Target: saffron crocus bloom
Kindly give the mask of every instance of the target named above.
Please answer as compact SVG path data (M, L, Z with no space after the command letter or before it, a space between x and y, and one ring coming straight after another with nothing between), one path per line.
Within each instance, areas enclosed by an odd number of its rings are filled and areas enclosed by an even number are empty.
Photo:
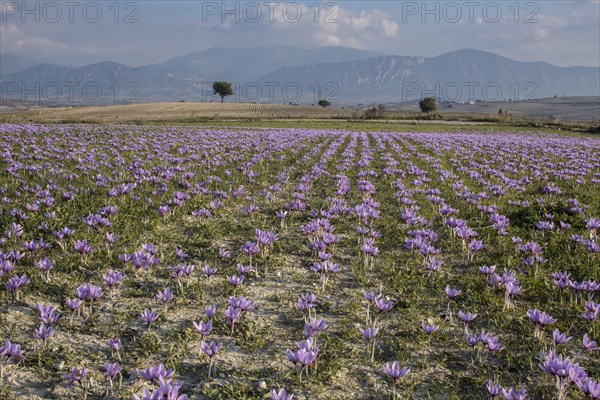
M211 341L208 345L205 341L201 341L201 348L204 353L210 358L212 359L222 347L223 343L216 344L218 343Z
M15 301L19 299L19 293L21 288L29 284L31 282L25 274L20 277L16 274L6 282L6 287L8 292L12 294Z
M231 258L231 253L222 248L219 248L219 257L223 260L227 260Z
M537 309L530 309L526 312L529 318L534 324L539 325L543 327L551 324L557 321L556 319L549 315L544 312L542 312Z
M225 316L227 320L227 322L230 327L230 334L232 334L233 336L235 326L235 322L237 321L241 314L242 310L239 308L233 307L229 305L225 312Z
M159 376L159 391L162 396L157 398L162 398L166 400L188 400L188 395L185 394L179 395L179 390L184 383L178 383L173 381L169 379L167 380ZM152 400L152 398L148 399Z
M394 301L385 301L385 299L381 298L377 299L376 299L374 303L376 308L378 312L386 312L390 310L394 307L395 303Z
M389 364L385 364L383 368L384 373L390 377L394 380L394 384L397 385L399 381L399 379L407 375L411 370L405 366L401 368L398 361L394 361L393 363Z
M556 378L556 385L558 393L558 397L560 400L564 399L564 396L570 382L570 373L574 365L569 358L565 358L561 355L557 355L553 352L550 352L546 357L544 363L539 365L540 369L552 375Z
M174 296L170 288L168 287L161 291L159 290L155 297L158 300L163 303L164 307L165 312L166 311L168 303L172 302L174 300Z
M576 382L577 385L582 392L586 395L586 399L589 398L593 400L600 399L600 383L590 378L587 378L584 380Z
M144 370L137 370L137 372L140 376L142 378L149 381L155 385L159 380L159 378L165 379L169 379L173 376L174 372L173 368L166 369L163 364L159 364L159 365L147 368Z
M379 328L373 328L369 327L365 329L359 328L359 330L361 334L365 339L370 340L374 339L377 335L379 331Z
M327 326L326 322L322 319L318 320L314 319L312 319L307 323L306 323L304 327L303 334L308 337L316 337L317 334L323 331L327 328Z
M467 332L465 336L467 342L472 348L473 349L482 341L480 336L477 334L471 334Z
M239 263L237 265L237 270L241 275L243 277L252 271L252 268L249 266L244 266L243 264Z
M41 323L34 335L35 338L41 341L44 348L46 344L48 339L49 339L53 336L54 332L54 328L51 326L47 326L43 323Z
M103 275L103 279L106 284L109 288L111 290L122 280L126 277L124 275L121 271L117 272L116 272L112 269L110 269L108 273Z
M490 378L487 383L486 387L491 397L494 398L500 396L501 393L502 395L502 388L500 384L495 384Z
M445 289L445 293L448 298L449 299L453 299L460 295L462 292L461 290L452 288L450 286L446 286Z
M40 321L49 326L53 326L57 322L60 317L60 313L56 312L56 308L52 306L46 305L41 305L38 303L36 303L36 308L39 313L39 317Z
M149 330L151 328L151 324L157 320L158 318L158 314L154 311L149 311L148 309L144 309L144 310L141 315L141 317L142 321L146 323Z
M206 316L210 319L212 319L216 313L216 305L214 304L210 305L205 308L205 312Z
M367 341L367 350L370 355L370 361L373 362L375 353L376 337L379 331L379 328L374 328L368 327L364 330L359 327L361 334Z
M281 388L278 392L274 389L273 388L270 392L270 399L273 400L290 400L294 399L292 394L287 394L285 388Z
M89 244L88 244L87 240L82 240L84 241L79 241L75 242L74 246L74 250L79 253L83 255L87 255L91 253L93 251L93 247Z
M426 334L430 335L435 332L439 330L439 327L434 324L426 325L428 324L422 323L422 328L425 332Z
M84 367L80 369L73 367L71 370L71 372L64 375L64 379L68 379L67 388L69 388L75 383L79 383L82 387L83 385L83 380L87 374L88 370Z
M584 334L583 341L583 351L589 350L590 351L595 351L600 350L596 342L591 340L587 334Z
M503 396L504 396L506 400L525 400L527 397L527 390L525 389L521 389L517 390L512 388L504 388L506 389L502 389Z
M557 329L556 328L553 332L554 347L556 348L559 345L567 343L573 338L571 337L567 337L566 334L562 333Z
M105 368L108 375L111 381L120 373L121 369L120 365L117 363L106 363Z
M120 349L121 351L122 345L121 340L118 338L110 338L107 343L109 347L110 347L113 354L113 355L116 354L117 359L121 361Z
M485 338L485 343L488 347L488 351L493 352L498 352L504 349L504 348L501 344L498 336L491 336L487 335Z
M213 329L213 325L212 320L207 321L209 322L200 321L199 323L195 322L193 322L194 327L201 336L201 340L203 340L211 333Z
M201 341L200 347L203 352L209 357L208 379L210 379L214 363L214 357L221 348L222 348L223 344L221 343L218 344L212 341L208 345L205 341Z
M479 267L479 271L483 274L487 276L488 276L494 273L496 269L496 266L494 265L490 266L485 266Z
M477 314L467 313L469 312L465 313L463 311L459 311L459 313L458 314L460 319L466 324L467 324L473 321L477 316Z
M234 288L234 293L238 286L242 284L245 278L242 274L242 276L232 275L234 276L227 276L227 280Z
M231 296L228 301L228 304L233 307L241 309L243 311L248 311L252 310L254 305L254 301L253 300L249 300L242 296L237 297Z
M176 258L181 260L187 257L188 255L188 254L184 252L184 250L177 248L175 252L175 254Z
M201 270L210 280L210 277L216 274L217 270L217 269L210 266L211 265L205 264L201 269Z
M16 360L20 360L23 356L24 352L21 348L21 344L13 344L7 339L4 344L0 348L0 365L6 359L12 358Z
M50 271L54 266L53 262L48 259L49 258L44 258L44 259L36 261L35 265L36 265L42 276L46 282L49 278L49 273Z
M7 364L11 359L16 361L20 361L23 357L24 352L21 348L21 344L13 344L7 339L4 344L0 348L0 383L3 378L4 368L5 364Z

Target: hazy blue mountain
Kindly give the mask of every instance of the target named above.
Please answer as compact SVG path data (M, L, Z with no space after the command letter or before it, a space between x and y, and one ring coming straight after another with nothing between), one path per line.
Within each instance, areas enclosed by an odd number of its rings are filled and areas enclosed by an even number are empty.
M193 76L206 81L225 80L241 83L250 82L267 73L285 66L297 66L328 62L333 63L365 59L384 54L380 53L338 46L313 49L306 49L291 47L263 47L247 49L225 48L211 48L199 53L195 53L173 58L163 63L152 65L162 71L168 71L182 78Z
M11 54L0 54L0 75L12 73L29 68L35 65L39 64L39 61L32 60L27 58Z
M409 101L429 96L455 101L496 100L535 98L556 96L600 96L600 67L557 67L543 62L519 62L487 52L468 49L454 51L434 57L408 56L393 56L343 47L326 47L315 49L303 49L291 47L241 49L216 48L171 59L161 63L134 68L118 63L107 61L75 68L42 63L17 72L2 74L0 93L2 100L35 100L36 92L41 101L84 103L110 103L128 101L217 101L210 88L214 80L228 80L235 84L236 95L229 101L284 102L314 103L323 98L348 104L393 101Z
M557 96L600 96L600 69L596 67L558 67L542 62L519 62L487 52L469 49L450 52L434 57L383 56L362 60L337 63L324 63L295 67L284 67L260 78L259 82L283 82L291 80L297 82L307 94L305 101L312 97L316 82L322 88L328 83L337 89L324 92L321 97L345 102L390 101L408 101L430 96L453 101L500 100L534 98Z

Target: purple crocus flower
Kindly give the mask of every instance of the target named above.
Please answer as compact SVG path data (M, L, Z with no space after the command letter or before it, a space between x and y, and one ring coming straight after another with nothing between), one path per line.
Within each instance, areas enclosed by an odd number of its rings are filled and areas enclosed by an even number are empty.
M106 284L109 288L111 290L121 281L125 278L124 274L120 271L116 272L112 269L110 269L108 273L103 275L103 279Z
M0 382L3 378L5 364L7 364L10 360L19 361L23 358L24 351L21 349L21 345L12 343L7 339L4 344L0 348Z
M175 255L177 259L182 260L186 258L189 255L185 253L184 250L177 248L175 252Z
M395 306L395 302L390 300L391 301L387 301L383 298L378 298L380 299L376 299L374 303L376 310L380 313L386 312L390 310Z
M464 324L464 330L466 335L468 332L468 326L477 316L477 314L467 313L469 312L466 313L461 310L459 310L458 315L460 319Z
M42 305L36 302L36 308L39 313L39 317L40 321L49 326L53 326L57 322L60 317L60 313L57 312L55 307L48 305Z
M424 330L427 335L430 335L435 332L439 330L439 327L434 324L428 324L422 323L421 325L423 330Z
M158 383L159 378L165 379L170 379L174 375L174 371L172 368L166 369L162 363L161 364L147 368L144 370L137 370L137 374L138 373L142 379L149 381L154 384Z
M306 337L310 337L314 338L319 333L325 330L327 327L326 321L322 319L316 320L318 319L312 319L307 323L305 324L304 328L303 333Z
M157 294L155 296L156 299L163 303L164 307L164 311L166 312L168 304L174 300L174 296L170 288L168 287L161 291L159 290Z
M251 257L254 255L258 254L260 250L256 242L247 242L241 247L241 251L247 255L247 256Z
M53 336L54 332L54 328L51 326L47 326L42 322L36 331L34 335L34 337L42 342L43 347L45 347L48 339L49 339Z
M105 239L108 245L111 246L117 241L120 239L120 235L114 234L107 232L105 236Z
M119 361L121 360L121 353L122 343L120 339L118 338L109 338L107 342L113 356L117 355L116 356Z
M212 340L208 345L205 341L201 341L200 346L201 350L209 357L208 379L210 379L214 363L214 358L218 351L222 348L223 344L221 343L218 344Z
M64 375L64 379L68 380L67 384L67 388L70 388L73 384L77 383L82 386L83 386L83 380L86 376L88 371L87 368L84 367L80 369L73 367L71 370L71 372Z
M147 309L143 309L145 310L141 313L141 317L142 321L146 323L147 325L148 330L150 330L152 323L156 321L158 318L158 314L154 311L150 311Z
M278 392L274 389L273 388L270 392L270 399L273 400L290 400L294 399L292 394L287 394L286 390L285 388L281 388Z
M501 395L502 393L502 386L499 384L495 384L490 378L487 383L486 387L491 397L491 398L495 398Z
M209 280L210 280L210 277L216 274L217 270L217 269L210 266L211 265L205 264L207 265L202 266L202 268L200 269L204 275L206 275Z
M242 274L242 276L233 275L232 277L228 276L226 277L228 282L233 286L234 290L234 296L235 294L236 288L242 284L245 278Z
M407 375L411 370L404 365L401 369L398 361L394 361L392 364L388 363L383 366L383 372L394 380L394 385L398 385L399 379Z
M188 400L188 395L184 394L179 395L179 391L183 384L184 383L178 383L173 381L169 379L164 379L161 377L159 377L159 391L163 397L161 397L165 400Z
M115 379L116 376L120 373L121 369L120 365L117 363L106 363L105 366L106 371L111 381Z
M199 323L195 322L193 322L194 327L201 336L202 341L211 333L213 329L213 325L212 320L208 320L208 322L200 321Z
M231 258L231 253L222 248L219 248L219 258L221 258L223 260L227 260Z
M502 393L505 399L508 400L525 400L527 397L527 390L525 389L521 389L517 390L513 388L502 388Z
M89 244L88 244L87 240L82 240L84 241L79 241L75 242L74 246L74 250L79 253L85 256L89 254L93 251L93 247Z
M582 351L590 350L588 351L596 351L600 350L600 348L596 342L591 340L588 335L589 334L584 334L582 343L583 349Z
M15 300L16 302L19 298L20 289L30 283L30 279L24 274L20 277L16 274L7 281L6 286L8 292L12 294L14 302Z
M210 305L205 308L205 312L206 316L210 319L212 319L216 313L216 306L217 305L214 304Z
M577 385L582 392L583 392L587 399L588 398L594 400L600 399L600 382L589 378L576 382Z
M371 340L376 337L379 331L379 328L374 328L368 327L363 330L362 328L359 328L359 330L362 336L367 340Z
M448 298L449 299L453 299L460 295L462 292L462 290L451 288L450 286L446 286L445 289L445 293Z
M23 356L24 352L21 348L21 344L13 344L7 339L4 344L0 348L0 366L4 360L11 358L16 360L20 360Z
M48 259L49 258L44 258L44 259L36 261L35 265L38 269L40 272L44 281L48 281L49 279L49 274L50 270L52 270L54 266L53 262Z
M552 375L556 378L556 385L559 399L563 399L571 379L570 377L571 369L575 366L569 358L563 358L563 355L558 355L551 351L546 357L543 364L539 365L540 369Z
M566 334L562 333L557 329L554 329L553 334L554 348L562 344L568 343L572 338L573 337L567 337Z
M74 312L75 311L80 308L83 303L83 302L81 299L77 298L72 299L72 300L67 298L66 300L66 304L69 309Z

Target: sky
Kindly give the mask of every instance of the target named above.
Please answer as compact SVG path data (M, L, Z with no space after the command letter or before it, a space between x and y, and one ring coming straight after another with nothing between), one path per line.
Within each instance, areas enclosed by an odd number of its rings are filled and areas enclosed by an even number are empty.
M492 52L520 61L542 61L561 66L600 66L600 0L482 1L370 1L256 1L81 1L0 1L0 55L13 54L39 61L65 65L79 66L109 60L135 67L142 65L162 62L170 58L215 47L250 48L260 46L291 46L307 48L337 45L378 51L389 54L433 56L463 48L473 48Z

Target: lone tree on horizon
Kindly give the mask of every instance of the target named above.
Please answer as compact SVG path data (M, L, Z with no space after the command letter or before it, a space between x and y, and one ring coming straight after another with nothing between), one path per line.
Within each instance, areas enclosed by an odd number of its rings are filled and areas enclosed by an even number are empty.
M319 100L318 105L323 107L324 108L325 108L331 105L331 103L327 100L326 100L322 99L324 100Z
M437 106L435 98L431 97L425 97L424 99L419 102L419 106L422 112L424 112L429 113L437 110Z
M214 93L220 95L221 99L222 104L223 103L226 96L230 96L234 94L233 92L232 85L230 82L224 81L215 81L212 86Z

